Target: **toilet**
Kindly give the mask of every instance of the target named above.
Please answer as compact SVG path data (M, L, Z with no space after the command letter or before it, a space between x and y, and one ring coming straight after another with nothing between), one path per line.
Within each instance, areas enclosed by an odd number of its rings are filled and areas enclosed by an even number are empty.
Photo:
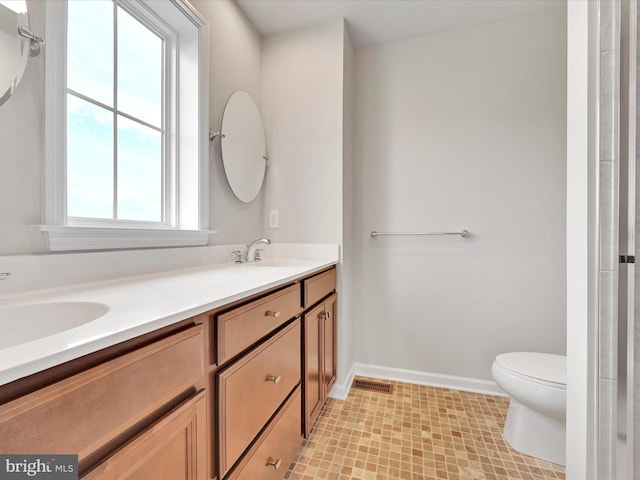
M511 397L510 404L503 432L503 438L513 448L522 453L558 464L565 465L566 431L566 357L561 355L529 352L514 352L497 355L491 369L493 378L498 386Z

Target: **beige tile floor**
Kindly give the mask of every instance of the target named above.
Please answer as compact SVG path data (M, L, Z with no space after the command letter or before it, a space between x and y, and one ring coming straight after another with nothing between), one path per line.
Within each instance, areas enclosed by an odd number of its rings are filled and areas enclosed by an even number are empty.
M346 401L329 399L323 410L309 439L305 441L285 476L289 480L332 480L355 479L367 480L400 479L420 480L425 479L523 479L565 479L564 467L520 454L509 447L504 441L501 434L508 406L508 398L477 394L445 389L393 382L384 382L393 384L393 392L389 394L359 390L352 388Z

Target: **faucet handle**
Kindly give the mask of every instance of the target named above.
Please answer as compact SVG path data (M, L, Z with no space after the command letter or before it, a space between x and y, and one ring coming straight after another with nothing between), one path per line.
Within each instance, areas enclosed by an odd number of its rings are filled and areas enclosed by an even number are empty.
M9 272L0 272L0 280L4 280L8 278L13 273Z
M243 263L242 258L242 252L239 250L235 250L231 252L232 258L233 256L234 263Z
M262 251L263 253L264 249L257 249L255 253L254 261L258 261L262 260L261 253Z

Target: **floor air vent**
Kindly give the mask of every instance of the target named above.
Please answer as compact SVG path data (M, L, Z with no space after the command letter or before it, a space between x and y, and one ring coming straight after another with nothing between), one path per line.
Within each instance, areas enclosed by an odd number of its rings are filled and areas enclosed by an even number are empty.
M372 392L385 393L389 394L392 393L393 389L392 385L377 382L355 379L352 386L353 388L370 391Z

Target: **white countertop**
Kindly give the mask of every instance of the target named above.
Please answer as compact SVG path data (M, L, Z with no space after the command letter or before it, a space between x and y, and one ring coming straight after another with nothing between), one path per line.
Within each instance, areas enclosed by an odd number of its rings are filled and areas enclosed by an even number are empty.
M4 348L0 348L0 385L133 338L221 306L250 295L258 293L337 263L337 256L328 256L323 258L307 259L299 258L267 259L261 264L234 264L228 263L125 278L41 291L7 298L0 302L0 312L5 308L5 317L17 306L53 302L93 302L108 306L108 311L100 317L87 323L65 331ZM37 329L24 320L17 325L10 318L0 318L1 328Z

